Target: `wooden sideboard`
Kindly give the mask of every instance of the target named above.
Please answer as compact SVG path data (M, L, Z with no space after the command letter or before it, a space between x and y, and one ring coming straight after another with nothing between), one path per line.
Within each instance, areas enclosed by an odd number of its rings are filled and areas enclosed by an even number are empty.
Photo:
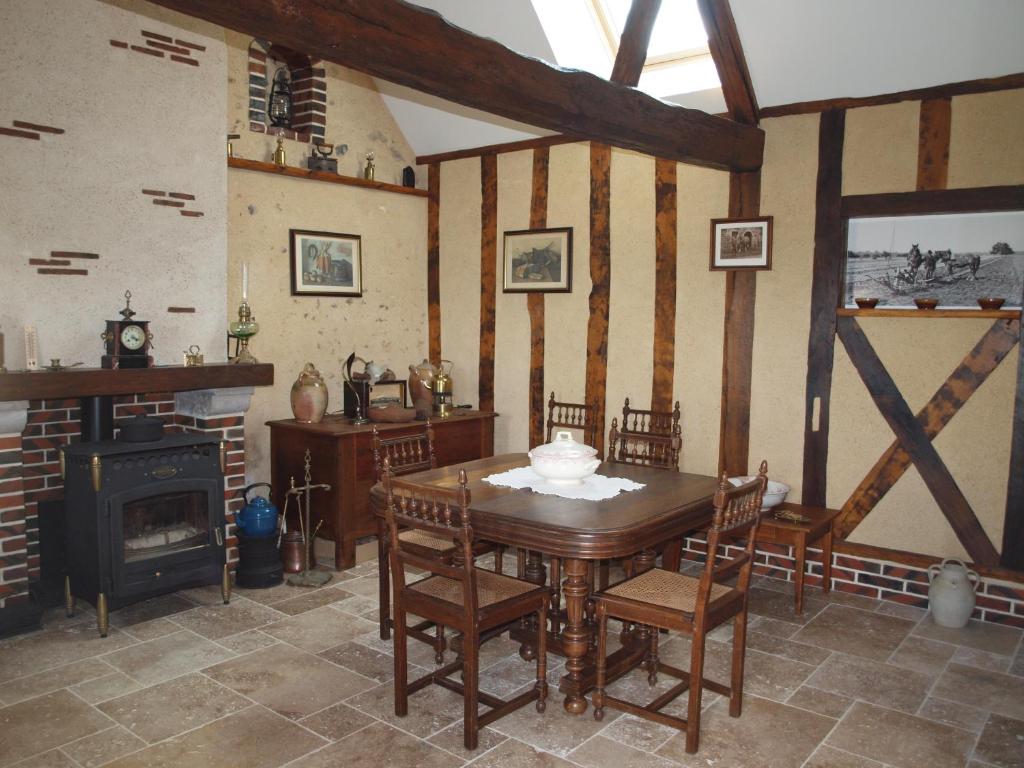
M297 486L303 484L305 450L310 449L312 483L330 483L330 492L313 492L311 519L324 521L317 535L335 541L335 567L340 570L354 566L356 539L376 534L376 525L369 504L369 492L375 482L371 441L373 424L354 426L345 417L328 417L319 424L304 424L293 419L270 421L273 501L282 511L290 478L294 477ZM493 455L495 413L459 410L446 419L431 419L435 435L435 453L439 466L447 466ZM382 435L395 436L423 429L423 422L395 424L375 424Z

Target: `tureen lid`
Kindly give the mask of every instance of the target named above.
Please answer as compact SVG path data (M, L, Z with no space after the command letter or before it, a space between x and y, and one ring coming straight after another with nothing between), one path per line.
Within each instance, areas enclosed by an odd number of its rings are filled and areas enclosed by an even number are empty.
M527 454L532 458L551 458L562 459L589 458L596 455L597 450L590 446L577 442L569 431L557 431L553 441L536 447Z

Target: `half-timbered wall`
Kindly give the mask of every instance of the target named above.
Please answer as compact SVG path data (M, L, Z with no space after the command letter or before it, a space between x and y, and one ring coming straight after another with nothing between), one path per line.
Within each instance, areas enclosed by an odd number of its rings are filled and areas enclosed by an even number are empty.
M763 120L767 136L760 200L760 213L774 216L773 270L757 275L750 409L749 460L768 459L772 476L791 484L795 501L802 495L805 398L819 147L819 114ZM721 398L725 277L708 271L709 218L726 215L729 205L729 174L680 165L677 169L677 259L673 395L683 409L683 470L712 473L717 471ZM655 160L615 149L611 152L608 332L605 432L627 396L642 408L651 400L656 308L656 205ZM550 146L547 227L574 227L573 293L545 295L544 390L567 400L582 400L587 386L588 332L591 316L592 152L585 143ZM479 389L481 201L485 195L479 157L440 163L439 274L441 353L456 362L456 400L477 403ZM497 156L497 242L493 392L499 414L496 451L523 451L529 443L530 323L526 296L501 294L502 232L529 226L533 166L531 149ZM1017 367L1014 350L934 442L996 547L1001 540L1009 464L1010 429ZM1024 183L1024 150L1013 130L1024 118L1024 90L952 97L947 187ZM921 102L852 109L846 115L841 190L843 195L916 190ZM991 320L878 320L861 322L870 340L902 389L912 410L919 409L975 344ZM843 349L836 345L825 503L840 507L893 438ZM850 541L931 555L966 556L962 548L913 467L854 532Z

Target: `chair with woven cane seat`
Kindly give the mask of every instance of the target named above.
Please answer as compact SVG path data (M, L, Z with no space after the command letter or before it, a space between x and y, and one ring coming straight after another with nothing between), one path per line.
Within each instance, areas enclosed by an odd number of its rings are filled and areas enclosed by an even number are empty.
M375 426L372 435L372 448L376 477L382 481L384 460L388 461L393 475L405 475L437 467L434 445L434 431L428 419L424 429L413 434L382 438ZM390 590L388 564L388 542L384 520L377 518L378 536L379 628L381 639L389 639L392 624L390 614ZM437 557L450 563L459 550L453 539L431 535L417 530L409 530L400 532L400 537L407 546L417 549L421 555ZM442 628L437 628L434 637L428 633L433 623L422 621L406 629L408 634L434 647L436 663L441 664L446 644ZM496 572L500 572L504 547L480 541L476 543L475 552L477 556L494 551Z
M738 487L732 486L724 472L714 498L714 512L707 539L707 561L699 578L657 568L645 571L610 588L595 596L598 635L596 687L592 697L595 718L601 721L606 707L622 710L647 719L684 730L686 734L686 752L693 753L698 750L702 692L705 688L729 697L729 715L737 718L741 715L748 597L755 542L764 490L767 482L767 463L762 461L758 477ZM679 683L644 707L606 694L606 665L607 627L609 617L657 628L689 634L692 641L689 673L665 664L658 659L658 630L642 633L649 646L644 663L648 671L648 682L654 686L659 671L679 679ZM704 678L703 671L706 634L731 618L735 618L730 685L724 685ZM690 691L686 719L662 713L662 709L685 691ZM736 556L720 561L716 555L720 545L744 537L746 543ZM732 587L726 582L734 577L736 581Z
M641 410L632 408L628 396L624 404L621 429L617 419L613 418L609 438L607 461L614 463L626 463L666 469L678 470L682 442L680 422L681 410L677 400L672 411Z
M394 653L395 675L395 714L402 717L408 713L408 695L432 683L460 693L464 700L464 746L471 751L477 747L479 729L533 700L538 712L544 712L547 693L546 672L546 629L544 620L548 609L548 591L544 586L476 568L473 556L473 533L469 518L470 497L465 469L459 472L457 488L443 488L394 479L385 459L384 482L387 526L390 543L390 565L394 588L395 632ZM493 630L528 615L536 617L536 684L508 702L479 690L479 652L482 638L493 635ZM406 615L410 613L462 632L458 658L453 662L414 681L408 682ZM455 541L462 554L453 564L424 555L401 539L402 528ZM429 576L409 584L405 579L407 566L429 571ZM478 714L479 702L490 708L485 714ZM461 671L462 682L448 676Z

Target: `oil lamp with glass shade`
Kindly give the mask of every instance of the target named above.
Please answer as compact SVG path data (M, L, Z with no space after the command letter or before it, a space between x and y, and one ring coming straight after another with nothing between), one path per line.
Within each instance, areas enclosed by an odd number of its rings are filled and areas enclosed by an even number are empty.
M231 335L239 339L239 347L236 355L230 362L237 364L254 364L258 362L248 349L249 339L258 333L259 327L252 314L251 309L247 301L248 277L248 264L243 264L242 278L242 299L238 309L238 320L229 323L229 331Z
M268 109L267 113L270 121L273 126L286 128L291 127L292 113L293 109L292 96L288 68L281 66L275 73L268 102Z

